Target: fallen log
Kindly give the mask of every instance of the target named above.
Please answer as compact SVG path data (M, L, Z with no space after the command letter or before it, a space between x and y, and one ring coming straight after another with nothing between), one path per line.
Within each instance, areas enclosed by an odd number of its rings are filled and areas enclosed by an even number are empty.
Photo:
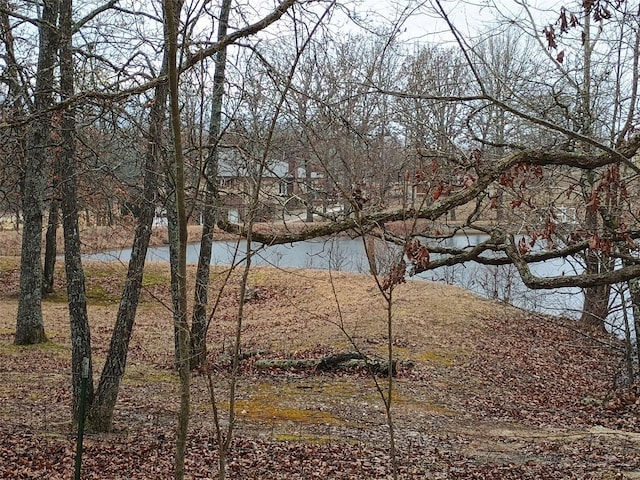
M389 369L389 364L387 360L379 358L371 358L356 352L345 352L326 356L320 359L260 359L255 361L253 365L259 369L305 370L313 370L319 372L328 372L352 370L363 370L371 373L383 375L388 375ZM392 361L392 373L395 377L397 373L397 361Z
M262 369L278 369L285 370L308 369L315 368L317 364L317 360L303 359L258 359L253 364L255 368Z

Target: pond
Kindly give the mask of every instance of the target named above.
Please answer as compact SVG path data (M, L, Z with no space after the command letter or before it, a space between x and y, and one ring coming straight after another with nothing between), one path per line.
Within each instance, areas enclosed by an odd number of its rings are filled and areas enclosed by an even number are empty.
M486 266L470 262L460 265L444 267L417 275L413 279L448 283L459 286L486 297L509 302L520 308L569 317L578 317L583 297L580 289L572 288L549 290L530 290L521 281L515 268L511 266ZM268 246L255 243L255 254L252 261L253 265L297 268L330 269L338 271L365 273L369 270L362 239L353 239L346 237L312 240L291 244ZM246 254L246 243L242 241L214 241L211 264L216 265L228 265L241 262ZM557 275L563 272L572 273L576 267L568 261L560 259L534 264L531 268L534 273L541 276ZM455 235L443 242L444 246L461 248L479 243L488 237L478 234ZM128 262L131 252L130 248L83 256L88 260ZM149 248L147 261L160 262L169 262L169 246ZM199 253L199 244L189 244L187 251L187 263L197 264ZM389 255L385 250L396 248L378 242L376 249L379 259Z

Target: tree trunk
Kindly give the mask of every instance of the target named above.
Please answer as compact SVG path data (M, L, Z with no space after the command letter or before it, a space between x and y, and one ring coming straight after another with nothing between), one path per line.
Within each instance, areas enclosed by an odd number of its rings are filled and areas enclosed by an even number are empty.
M5 66L3 70L3 81L6 85L6 90L4 94L3 115L9 125L14 124L9 128L3 128L4 152L7 160L11 159L11 163L7 161L3 169L8 168L11 172L9 177L4 177L4 181L8 183L14 181L18 184L13 188L20 200L24 194L22 172L24 171L27 148L27 136L28 126L19 121L13 122L28 115L25 107L32 106L29 98L25 96L26 91L23 85L24 78L19 74L24 70L22 66L18 64L11 21L9 14L14 6L7 0L0 0L0 29L3 33L0 38L4 47L3 62ZM3 205L12 216L12 225L15 232L20 232L21 205L20 201L16 202L12 200L6 205L3 198Z
M592 40L591 35L591 7L584 3L584 27L583 31L584 39L583 45L584 49L583 55L584 67L582 72L583 78L580 98L582 114L580 119L582 123L581 131L586 135L591 135L593 128L591 97ZM584 288L584 302L580 322L605 330L605 320L609 312L610 285ZM599 252L588 249L585 256L585 274L592 274L604 271L608 268L611 259L603 252ZM585 216L585 230L591 235L596 235L598 230L598 211L594 208L587 208ZM591 196L595 184L593 171L589 170L583 175L583 186L587 187L585 191L585 201Z
M629 287L633 318L633 329L634 335L633 335L636 340L636 354L637 352L637 343L640 336L640 284L637 279L633 279L628 282L628 287ZM638 364L638 368L640 372L640 355L637 355L636 357Z
M51 128L51 115L50 108L53 102L54 70L57 49L56 38L56 29L59 7L59 0L47 0L43 6L42 21L39 25L39 52L34 101L35 110L37 114L28 136L27 153L23 177L23 212L24 222L21 253L20 282L20 290L15 341L18 345L41 343L47 340L45 333L41 306L43 277L41 259L41 246L43 219L46 150Z
M105 432L111 430L114 410L120 384L125 370L129 343L138 304L142 283L143 273L155 212L156 197L159 184L159 158L162 141L161 135L164 122L168 87L167 83L161 83L155 89L155 99L150 110L150 120L144 168L143 202L141 206L125 283L107 357L96 392L93 404L88 417L90 427L96 431ZM165 54L161 76L166 74L167 59Z
M584 288L584 301L580 321L586 325L595 327L605 331L605 320L609 313L609 305L611 285L600 285L600 286ZM585 255L585 274L595 274L611 270L610 264L611 260L602 252L598 252L588 249ZM594 235L597 230L597 216L599 214L595 211L587 211L585 225L587 231Z
M178 372L180 380L180 408L177 421L177 427L175 461L175 480L183 480L185 476L185 462L190 406L190 339L187 316L186 255L187 233L187 219L185 199L185 181L184 162L181 133L181 126L178 85L179 73L177 62L178 34L178 20L181 7L181 1L165 0L165 49L168 59L167 64L169 87L171 129L174 148L173 162L175 174L175 186L176 212L178 224L177 287L177 300L175 304L179 307L174 313L174 323L177 334L178 356L177 360Z
M375 237L368 235L364 235L363 240L364 248L368 263L370 272L372 276L377 277L379 273L378 264L376 254Z
M168 238L169 246L169 259L170 273L171 297L173 312L177 312L179 309L178 299L179 301L178 266L179 236L177 211L175 193L175 169L168 163L166 175L166 185L169 192L166 201ZM178 367L179 347L178 324L174 321L174 351L176 363L176 371Z
M47 228L45 239L45 247L44 266L42 291L43 295L53 293L55 265L57 253L57 233L59 222L59 207L57 199L50 200L49 208Z
M75 122L75 110L70 106L62 113L62 130L61 134L62 148L60 159L60 172L65 253L65 265L72 345L73 416L75 421L79 421L78 415L81 398L82 373L83 358L89 358L87 404L91 405L94 393L90 334L85 287L85 276L81 260L81 247L78 224L77 181ZM72 36L73 22L72 15L73 0L62 0L60 16L60 90L63 99L70 98L74 92L74 70Z
M314 207L313 203L314 199L314 194L312 184L312 180L310 160L306 154L304 162L305 174L305 181L306 193L305 197L306 205L306 212L305 223L312 223L314 220Z
M611 285L601 285L584 289L584 302L580 321L587 325L595 327L599 329L605 330L605 320L609 313L609 305L611 289ZM611 258L602 251L599 252L588 248L585 255L585 274L595 274L608 271L612 271L613 267ZM597 233L598 211L587 211L585 224L587 232L593 235Z
M611 286L608 285L584 288L584 302L580 321L586 325L595 327L605 331L605 320L609 313L609 305ZM613 270L613 265L610 256L601 251L588 248L584 256L585 266L585 274L595 274ZM598 232L599 220L600 213L596 209L588 208L585 214L585 229L591 236L596 236ZM590 197L594 188L595 182L593 171L587 171L583 177L583 186L585 199Z
M217 219L219 202L218 187L218 145L221 129L222 107L224 95L224 88L226 61L226 48L222 48L216 55L213 88L212 108L209 135L209 152L205 169L206 179L203 219L203 227L199 259L197 269L191 331L191 369L196 368L202 365L206 358L206 339L209 323L207 315L208 293L211 257L213 238L213 230ZM218 41L226 36L231 4L231 0L224 0L220 8L220 15L218 27Z
M602 285L604 286L593 287L584 289L584 301L580 321L585 324L605 331L605 320L609 313L609 302L611 289L610 285Z

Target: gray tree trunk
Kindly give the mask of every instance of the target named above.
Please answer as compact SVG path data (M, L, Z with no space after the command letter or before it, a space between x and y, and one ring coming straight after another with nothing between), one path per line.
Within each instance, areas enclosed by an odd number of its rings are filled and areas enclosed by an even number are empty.
M609 302L611 289L611 285L601 285L603 286L584 288L584 302L580 321L586 324L597 328L598 329L605 330L605 322L610 310ZM590 269L586 269L584 273L597 273Z
M169 258L172 308L174 313L179 311L178 259L179 251L179 241L178 220L176 207L175 188L175 170L172 164L167 161L166 181L166 185L168 193L166 201L168 238L169 246ZM176 323L174 317L174 351L176 362L176 369L178 368L179 346L178 324Z
M632 307L633 319L633 329L636 341L635 344L635 352L638 365L640 372L640 355L638 355L638 340L640 337L640 284L637 278L628 282ZM631 383L635 383L635 379L634 381Z
M178 308L174 313L174 324L176 329L178 350L177 364L180 381L180 408L177 420L175 463L175 480L183 480L185 476L185 464L190 406L190 364L189 359L190 351L189 328L187 318L186 252L187 234L187 216L185 198L185 174L181 132L181 125L179 99L179 71L177 63L178 35L178 20L182 6L181 1L165 0L164 4L165 22L165 49L167 56L167 66L169 85L170 109L170 120L174 150L173 161L175 176L175 190L177 222L178 226L177 285L177 299L176 304Z
M77 179L75 121L75 110L71 107L64 110L62 117L62 149L60 159L60 173L65 254L65 266L72 345L73 416L75 421L79 421L78 415L81 396L82 366L84 357L89 358L89 370L87 396L87 405L92 403L94 394L90 334L85 287L85 276L81 260L81 247L78 224ZM74 92L74 70L72 36L73 21L72 16L73 0L62 0L60 15L60 91L63 99L70 98Z
M37 115L29 130L27 145L27 153L22 180L23 184L23 196L22 205L24 222L21 253L20 290L16 327L15 343L20 345L46 342L41 304L43 276L41 258L41 249L45 179L45 163L47 156L47 148L51 127L51 115L50 108L53 102L54 68L57 50L56 28L59 9L59 0L46 0L43 6L42 21L39 25L39 52L34 99L34 107Z
M92 429L103 432L111 430L114 410L120 384L125 370L129 343L134 322L142 285L143 272L155 213L156 200L159 183L159 161L162 142L162 130L164 125L168 92L168 85L164 82L155 88L155 99L150 110L150 121L144 167L143 197L125 283L106 361L96 391L93 403L88 415L89 424ZM165 55L160 76L166 75L167 59Z
M207 312L209 279L213 237L213 231L217 218L219 201L218 188L218 145L221 129L222 107L224 95L224 90L226 59L226 47L216 54L213 88L212 108L209 135L209 150L205 172L206 176L206 185L203 216L203 227L200 252L197 269L191 331L191 369L196 368L202 365L206 357L206 339L209 323ZM226 36L231 3L231 0L224 0L221 6L218 30L218 41Z
M306 215L305 222L310 223L314 222L314 213L313 215L314 207L313 203L314 201L314 193L312 183L311 167L311 163L308 155L305 155L304 165L305 171L306 194L305 198L306 202Z

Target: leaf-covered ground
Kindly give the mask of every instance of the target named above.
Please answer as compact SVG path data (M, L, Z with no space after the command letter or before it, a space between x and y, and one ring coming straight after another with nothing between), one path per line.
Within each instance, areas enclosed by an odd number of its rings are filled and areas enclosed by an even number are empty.
M618 343L604 335L583 331L570 321L533 315L480 298L454 287L424 282L412 282L399 286L394 310L394 351L400 366L392 408L396 431L401 479L599 479L640 478L640 425L635 394L612 388L622 365ZM389 479L388 435L383 406L371 377L360 371L322 373L308 369L288 370L258 369L256 360L320 358L328 354L353 350L349 337L368 355L384 356L386 348L384 305L367 275L259 268L254 270L249 281L257 294L246 306L243 328L243 360L237 394L238 421L228 471L234 479ZM17 305L17 260L0 257L0 478L71 479L74 467L75 433L70 423L70 339L62 270L56 282L56 293L44 302L46 329L51 342L42 346L20 347L12 345ZM173 371L173 344L167 267L152 264L144 278L145 291L133 334L126 375L118 401L113 434L86 434L83 479L172 479L175 414L178 406L177 379ZM97 373L105 357L125 269L117 264L87 264L91 327ZM203 374L193 378L191 435L187 461L188 478L216 478L217 454L210 403ZM227 410L228 355L238 301L238 275L232 275L210 328L210 351L217 397L224 418ZM221 269L213 272L212 296L225 275Z

